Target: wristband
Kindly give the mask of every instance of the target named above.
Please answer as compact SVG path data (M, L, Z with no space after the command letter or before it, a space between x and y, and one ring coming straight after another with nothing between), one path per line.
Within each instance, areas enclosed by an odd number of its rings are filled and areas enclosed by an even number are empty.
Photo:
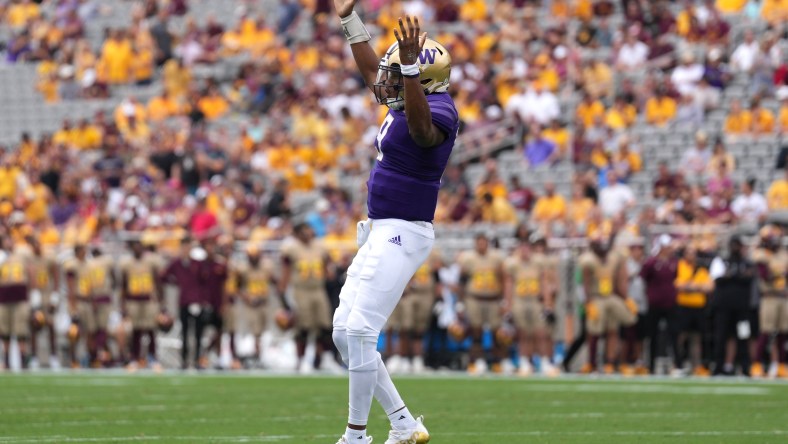
M348 41L352 44L371 41L371 36L358 15L354 10L349 16L340 19L343 31Z
M410 78L419 77L420 73L419 66L418 64L407 65L403 64L400 66L401 74L406 77Z

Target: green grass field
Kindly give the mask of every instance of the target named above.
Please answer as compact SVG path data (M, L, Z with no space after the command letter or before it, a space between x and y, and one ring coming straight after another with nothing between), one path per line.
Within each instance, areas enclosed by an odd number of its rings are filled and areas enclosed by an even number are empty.
M467 444L510 443L581 443L585 444L638 443L788 443L788 385L780 383L599 379L479 379L459 377L397 378L397 382L413 413L424 414L435 443ZM129 375L118 373L0 375L0 443L144 442L207 443L258 442L333 444L344 429L347 379L332 377L307 377L301 378L249 375ZM378 406L374 406L369 431L382 444L387 434L387 420Z

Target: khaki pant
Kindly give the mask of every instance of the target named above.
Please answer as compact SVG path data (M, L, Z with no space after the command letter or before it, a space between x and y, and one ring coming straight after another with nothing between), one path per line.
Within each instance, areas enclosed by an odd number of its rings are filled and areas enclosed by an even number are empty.
M159 312L158 302L153 300L140 300L128 299L126 302L126 306L129 318L133 329L138 330L154 330L157 326L156 321L156 317Z
M78 319L81 326L85 333L90 334L96 333L99 330L106 330L108 325L111 304L107 303L94 303L89 300L77 300L77 311L75 314Z
M312 290L294 290L293 295L297 311L295 322L297 330L316 330L321 329L326 330L331 329L331 312L328 297L324 289L316 289Z
M29 336L30 330L30 308L27 301L20 302L0 303L0 337L7 338L14 335L18 338L25 338Z
M429 327L434 299L431 295L419 294L414 293L403 296L389 319L389 324L390 328L400 331L413 331L422 333L426 331Z
M268 313L267 304L264 303L257 306L255 306L244 304L243 308L246 319L248 331L252 333L254 337L258 339L266 329L268 318Z
M497 329L502 325L502 320L500 311L501 307L501 299L482 299L471 296L465 299L466 318L471 328L478 329L486 326L493 330Z
M238 307L234 299L229 301L225 308L223 315L222 323L222 327L224 332L234 333L237 329L237 319L238 315L237 313ZM243 308L246 309L246 305L243 305Z
M624 300L614 295L603 297L593 297L587 305L587 329L589 334L594 335L599 335L606 332L615 331L621 327L633 325L637 319L635 314L627 308Z
M788 302L785 298L772 296L766 296L761 299L760 304L759 316L760 320L760 329L762 333L781 333L788 332Z
M512 305L512 317L516 328L520 331L526 334L532 334L537 331L541 331L545 329L546 325L543 315L544 308L542 303L537 298L532 297L528 298L514 298Z

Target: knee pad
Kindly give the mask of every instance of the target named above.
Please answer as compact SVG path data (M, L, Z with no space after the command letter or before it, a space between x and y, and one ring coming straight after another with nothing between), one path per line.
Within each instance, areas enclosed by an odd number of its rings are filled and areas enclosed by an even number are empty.
M358 310L352 310L347 319L347 328L348 336L356 336L377 337L380 332L373 329L363 314Z
M378 371L379 354L377 351L377 336L360 336L347 334L348 350L348 370L354 372L374 372Z
M338 329L333 331L332 335L333 341L335 345L341 356L342 360L345 364L345 365L349 365L348 354L348 340L346 331Z

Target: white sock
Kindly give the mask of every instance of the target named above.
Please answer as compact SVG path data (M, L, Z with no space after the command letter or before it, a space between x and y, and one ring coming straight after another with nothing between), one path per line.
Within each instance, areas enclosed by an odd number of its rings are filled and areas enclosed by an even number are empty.
M376 349L377 338L370 336L356 336L348 335L349 357L349 390L350 396L348 424L367 424L377 382L380 356Z
M366 439L366 429L362 430L358 430L347 428L345 433L345 437L348 443L353 444L360 443L367 444Z
M416 428L417 424L413 416L409 411L406 406L391 413L387 412L388 417L391 423L392 429L401 431L404 430L412 430Z

